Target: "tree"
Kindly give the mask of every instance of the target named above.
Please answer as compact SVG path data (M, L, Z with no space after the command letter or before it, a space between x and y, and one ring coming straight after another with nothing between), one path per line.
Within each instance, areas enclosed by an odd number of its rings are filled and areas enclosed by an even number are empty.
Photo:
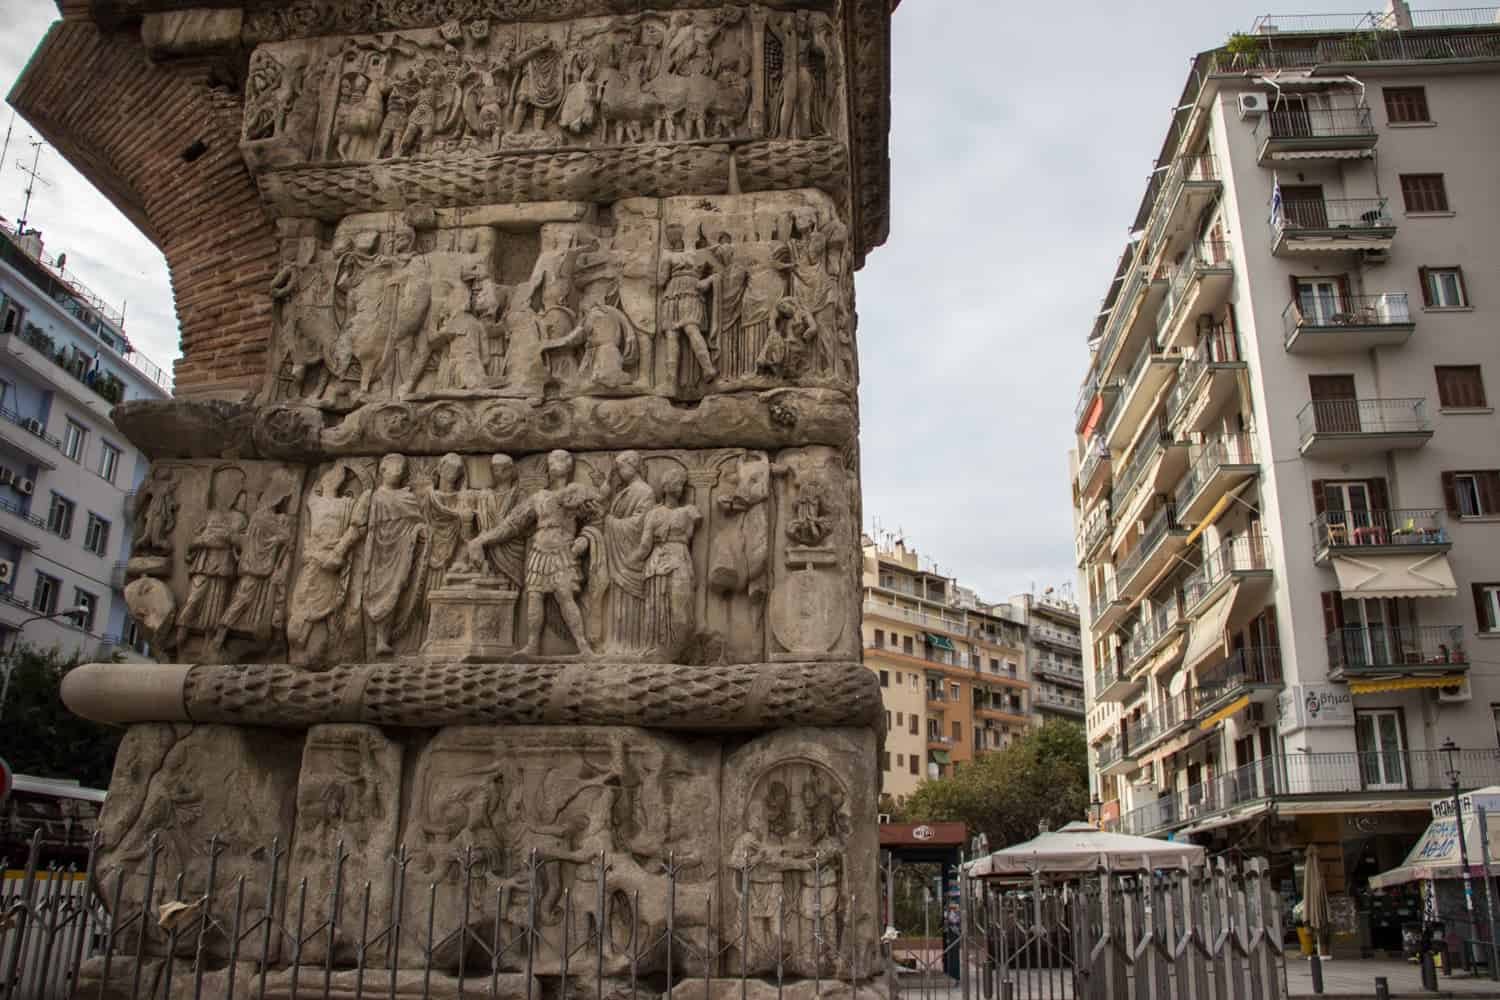
M955 769L951 777L925 781L900 804L899 812L905 821L964 821L972 834L985 833L993 850L1035 837L1042 823L1054 830L1071 821L1085 819L1090 799L1087 766L1087 746L1083 727L1071 722L1052 720L1028 731L1006 748L980 757Z
M76 657L64 661L54 649L45 651L23 645L3 655L12 672L6 700L0 707L0 757L6 760L14 771L39 777L74 779L89 787L108 788L115 753L124 731L73 715L63 704L58 693L63 676L79 664Z

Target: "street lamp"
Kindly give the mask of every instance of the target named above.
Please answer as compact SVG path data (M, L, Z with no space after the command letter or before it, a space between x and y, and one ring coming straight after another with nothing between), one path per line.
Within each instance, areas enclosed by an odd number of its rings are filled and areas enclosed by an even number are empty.
M1088 815L1090 823L1096 827L1100 826L1102 822L1102 812L1103 804L1096 791L1090 800Z
M80 625L82 620L89 612L89 606L79 604L54 613L34 615L21 621L16 627L17 641L25 626L38 620L52 620L60 618L72 618L75 627ZM0 714L2 714L8 697L8 690L14 666L14 640L11 649L7 651L4 657L3 679L0 679Z
M1476 928L1471 875L1469 866L1460 792L1460 772L1455 757L1459 749L1450 736L1440 747L1446 758L1447 767L1444 773L1449 779L1453 799L1455 820L1463 878L1466 910L1470 933ZM1466 943L1463 947L1463 964L1466 969L1470 968L1469 951Z

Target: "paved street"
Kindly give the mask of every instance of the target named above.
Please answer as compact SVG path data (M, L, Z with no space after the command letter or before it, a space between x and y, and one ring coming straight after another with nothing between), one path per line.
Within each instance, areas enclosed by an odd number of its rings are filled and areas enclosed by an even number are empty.
M1482 975L1471 977L1461 973L1450 976L1439 975L1439 993L1422 992L1418 967L1414 964L1396 960L1334 960L1323 963L1325 996L1350 998L1374 996L1375 977L1386 977L1393 997L1500 997L1500 984ZM1314 997L1309 962L1299 957L1289 957L1287 963L1287 982L1289 997L1294 998Z

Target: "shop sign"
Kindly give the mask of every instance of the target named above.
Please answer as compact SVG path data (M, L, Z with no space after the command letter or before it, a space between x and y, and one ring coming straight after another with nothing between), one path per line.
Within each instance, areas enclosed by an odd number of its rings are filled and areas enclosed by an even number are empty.
M1500 815L1500 792L1485 790L1480 790L1462 794L1460 798L1462 812L1468 814L1477 808L1483 808L1487 815ZM1431 811L1434 818L1452 817L1455 812L1455 804L1452 795L1431 801Z
M1292 685L1278 696L1279 728L1283 734L1311 728L1349 727L1355 723L1352 696L1346 686L1323 684Z

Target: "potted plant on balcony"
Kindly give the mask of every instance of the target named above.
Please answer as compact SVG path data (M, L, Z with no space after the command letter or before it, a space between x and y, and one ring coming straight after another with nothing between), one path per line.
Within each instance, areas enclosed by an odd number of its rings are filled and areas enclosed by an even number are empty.
M1229 35L1224 49L1231 57L1233 66L1244 68L1254 68L1258 61L1259 54L1263 48L1263 40L1253 35L1242 32L1234 32Z

